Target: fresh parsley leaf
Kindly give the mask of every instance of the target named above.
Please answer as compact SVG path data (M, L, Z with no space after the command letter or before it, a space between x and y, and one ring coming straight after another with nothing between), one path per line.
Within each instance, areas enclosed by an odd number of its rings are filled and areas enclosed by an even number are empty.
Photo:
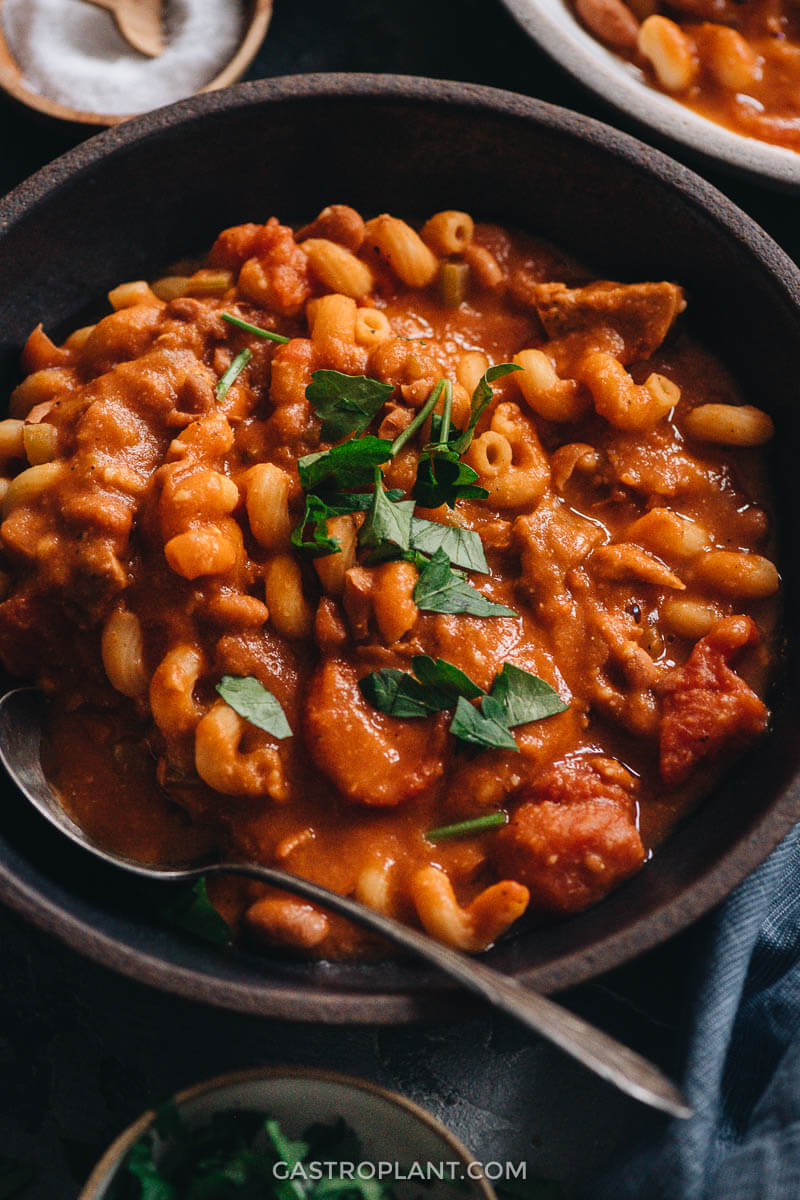
M315 491L322 487L345 490L372 484L375 468L390 459L392 443L387 440L368 435L339 444L328 451L316 452L298 460L298 470L301 484L305 492Z
M282 344L286 344L290 341L289 337L262 328L254 325L231 313L222 313L221 316L226 322L242 330L250 333L261 338Z
M507 607L490 601L464 579L462 575L452 570L446 553L440 548L421 571L414 589L413 597L417 607L425 611L448 613L462 613L482 617L518 617L517 613Z
M126 1170L140 1182L140 1200L177 1200L177 1194L169 1182L165 1180L153 1158L152 1145L148 1136L134 1144L126 1160Z
M564 703L555 689L539 677L506 661L501 672L495 679L490 694L502 707L506 724L511 727L543 719L569 709L569 704Z
M301 1164L308 1151L308 1145L303 1141L290 1141L283 1133L277 1121L269 1118L265 1123L265 1131L279 1162L285 1163L290 1172ZM305 1200L305 1191L299 1179L289 1178L285 1180L276 1180L272 1187L280 1200Z
M450 698L450 705L444 705L440 707L448 707L456 703L457 699L462 696L468 699L475 699L485 694L483 690L460 669L443 659L433 659L430 655L415 655L411 660L411 666L415 676L422 684Z
M352 376L333 370L318 370L313 373L305 394L318 416L323 420L322 435L326 440L337 440L350 433L359 434L364 432L393 391L393 385L363 376Z
M392 442L391 456L395 457L403 447L415 434L435 408L445 388L447 381L440 378L434 387L425 403L408 425Z
M10 1200L24 1190L33 1180L35 1176L34 1168L30 1165L5 1156L0 1156L0 1200Z
M433 509L445 504L453 508L458 499L486 499L489 495L489 491L475 483L480 478L474 469L461 461L458 453L454 450L444 449L439 451L423 453L418 462L417 475L411 494L422 507Z
M469 421L463 433L452 442L453 449L460 455L468 449L473 439L475 428L480 417L493 398L493 394L490 384L496 380L510 373L522 369L518 364L510 363L502 363L488 368L475 388L471 400L471 409Z
M385 668L363 677L359 682L360 689L369 703L386 714L402 718L422 718L454 706L460 697L477 698L485 693L461 670L445 660L433 658L427 655L417 655L410 661L414 675L392 668Z
M384 489L380 469L375 470L375 487L370 508L359 532L359 545L369 552L367 560L374 563L396 555L397 550L404 552L410 549L411 525L415 505L413 500L401 501L394 503L388 500Z
M432 558L440 549L454 566L482 573L488 573L488 567L480 536L474 531L413 517L411 527L410 548Z
M206 941L219 945L225 945L232 940L232 930L211 903L208 897L205 878L201 878L193 884L179 890L175 898L162 908L160 916L165 923Z
M242 371L247 365L252 357L252 353L249 349L244 349L235 357L216 385L215 394L218 401L224 399L229 389Z
M337 539L328 535L326 524L327 519L337 514L328 504L315 494L310 494L305 497L305 507L303 515L297 526L291 531L290 540L293 546L298 550L306 553L313 557L327 556L341 551L341 544Z
M330 493L325 496L324 500L330 511L330 515L338 515L367 510L371 507L373 500L373 493ZM403 499L405 492L401 489L384 489L385 497L393 503Z
M225 675L216 686L216 691L240 716L278 739L284 739L292 736L292 732L280 703L256 678Z
M384 668L366 675L359 682L359 687L366 700L381 712L394 717L409 719L425 718L442 708L450 707L453 702L448 696L445 704L436 704L437 696L429 693L411 674L392 668Z
M312 493L305 497L305 508L301 520L291 533L290 538L292 544L296 549L313 557L320 557L339 552L342 547L337 539L329 536L325 522L330 518L369 509L373 502L373 493L332 493L322 497ZM402 500L405 493L400 489L389 489L384 492L385 499L393 503Z
M483 748L497 748L518 751L516 743L508 728L504 723L502 706L489 696L482 699L480 710L463 698L459 698L455 713L449 727L452 734L461 740Z
M509 816L503 811L487 814L450 825L440 827L426 831L425 839L433 843L465 837L472 836L500 828L507 824Z
M431 446L438 446L444 444L448 444L457 440L462 431L450 424L446 430L447 436L444 436L446 423L444 416L434 412L431 416Z

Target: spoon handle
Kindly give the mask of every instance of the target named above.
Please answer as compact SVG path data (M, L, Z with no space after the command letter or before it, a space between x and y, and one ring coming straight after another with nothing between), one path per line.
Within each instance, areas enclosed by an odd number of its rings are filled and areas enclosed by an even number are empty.
M162 20L162 0L89 0L87 1L110 12L115 19L120 34L132 47L147 57L156 58L164 52L164 40Z
M261 881L300 896L348 918L429 963L529 1029L543 1036L613 1085L642 1102L676 1117L687 1118L693 1114L676 1086L651 1062L544 996L524 987L513 979L423 934L361 904L305 879L280 870L254 864L222 863L198 870L191 875L237 874Z

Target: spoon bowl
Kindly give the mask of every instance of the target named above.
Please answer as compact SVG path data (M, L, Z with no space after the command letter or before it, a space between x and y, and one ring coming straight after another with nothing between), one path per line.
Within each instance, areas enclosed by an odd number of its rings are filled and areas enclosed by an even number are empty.
M107 850L91 839L70 817L44 774L41 759L42 726L46 709L43 695L37 688L23 687L8 691L0 700L0 760L19 789L43 817L76 844L103 861L147 879L169 882L191 882L208 875L236 874L274 886L342 915L435 967L485 1001L547 1039L619 1089L646 1104L682 1119L692 1115L678 1088L652 1063L560 1006L501 973L351 899L291 873L255 863L215 860L187 865L149 865Z

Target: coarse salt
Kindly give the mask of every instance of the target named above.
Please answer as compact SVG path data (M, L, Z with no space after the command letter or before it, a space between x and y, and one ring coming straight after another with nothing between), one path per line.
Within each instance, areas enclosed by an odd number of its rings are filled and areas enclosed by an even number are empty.
M100 114L121 115L150 110L189 96L208 84L232 58L243 36L243 6L240 0L169 0L164 4L166 47L161 57L151 59L134 50L121 35L111 13L84 0L5 0L0 11L6 41L30 89L71 108Z

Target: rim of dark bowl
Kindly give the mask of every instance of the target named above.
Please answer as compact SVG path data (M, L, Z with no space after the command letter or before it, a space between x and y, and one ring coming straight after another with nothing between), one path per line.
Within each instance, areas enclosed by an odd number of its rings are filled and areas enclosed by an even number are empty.
M278 102L332 98L396 100L403 103L487 112L500 117L517 118L578 144L589 144L676 194L680 202L700 210L751 258L757 259L776 296L800 326L800 271L775 241L720 191L686 167L635 138L597 120L530 97L480 85L402 75L331 73L275 77L197 96L151 112L93 136L23 181L0 204L0 236L74 177L86 173L103 160L184 122L214 114ZM190 999L263 1016L342 1023L387 1023L453 1017L453 987L433 976L409 987L399 974L398 986L382 992L353 986L326 992L324 978L299 984L293 975L270 991L270 959L263 960L264 983L243 982L220 970L216 975L121 941L42 893L5 859L0 862L0 898L30 921L92 959L134 979ZM613 968L670 938L714 907L770 853L800 817L800 782L796 777L778 787L775 796L736 843L721 852L706 872L676 894L665 895L655 910L588 945L535 967L513 971L519 980L544 992L560 991ZM458 1015L465 1015L476 1006L465 994L459 1001ZM547 940L558 937L556 926L548 930Z

